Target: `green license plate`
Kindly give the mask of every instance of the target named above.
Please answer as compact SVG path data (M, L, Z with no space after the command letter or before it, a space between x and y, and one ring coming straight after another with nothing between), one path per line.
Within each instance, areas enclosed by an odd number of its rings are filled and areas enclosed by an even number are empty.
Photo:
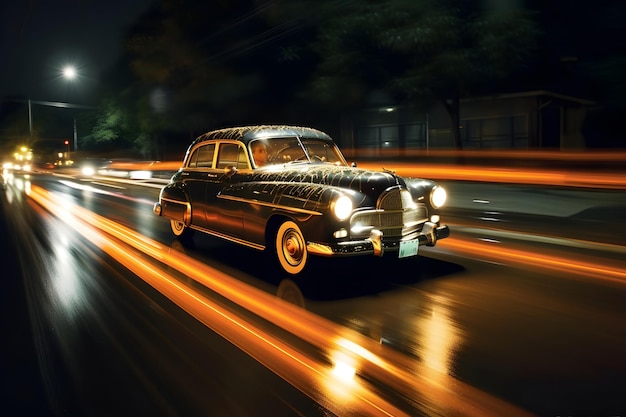
M418 254L419 240L417 239L413 239L415 240L403 241L400 242L399 253L399 258L402 258L414 256Z

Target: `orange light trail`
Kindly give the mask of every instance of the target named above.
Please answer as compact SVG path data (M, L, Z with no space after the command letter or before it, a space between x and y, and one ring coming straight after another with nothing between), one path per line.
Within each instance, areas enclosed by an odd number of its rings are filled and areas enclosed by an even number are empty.
M450 164L430 164L418 165L414 163L401 163L390 161L389 162L361 163L359 167L378 171L382 167L393 170L400 176L407 177L431 178L439 180L455 180L481 182L488 182L561 186L611 189L626 189L626 173L607 173L549 170L501 168L478 166L461 166Z
M462 239L451 236L445 240L445 248L456 252L468 254L474 257L478 256L502 263L515 263L534 266L532 267L545 268L558 271L582 275L619 283L626 284L626 264L612 266L605 263L601 264L574 259L548 255L536 252L530 252L509 248L491 243L478 242L467 239Z
M356 149L343 151L345 156L353 159L378 157L390 160L396 159L400 156L422 161L428 160L429 158L470 160L471 159L496 160L507 159L521 161L542 161L548 163L554 161L576 163L602 162L614 162L622 163L626 158L626 150L618 149L606 151L602 150L569 151L561 150L525 150L487 149L442 149L437 148L425 150L421 149L399 149Z
M445 415L486 416L527 416L527 412L444 374L433 377L433 372L422 364L371 339L233 278L180 252L172 253L170 248L139 234L128 228L71 203L61 201L43 188L32 186L28 195L40 205L67 222L79 232L190 314L234 344L305 394L337 414L399 416L407 414L378 395L377 390L369 390L367 380L378 381L397 393L436 413ZM166 271L169 266L253 313L309 343L330 357L325 360L310 356L297 350L253 323L253 318L245 318L216 304L183 283ZM332 359L338 353L355 363L355 375L350 385L334 376Z
M555 151L457 150L365 150L345 152L346 158L368 158L358 162L359 167L379 171L382 167L396 171L399 175L409 177L431 178L437 180L451 180L508 183L595 188L626 189L626 171L622 162L626 160L626 152L619 150L612 152L593 151L577 152ZM158 171L176 171L181 167L181 161L151 161L146 162L116 162L110 166L112 169ZM584 167L589 164L598 165L610 164L613 169L600 172L578 167ZM524 167L522 165L533 165L539 162L550 169L538 169L532 166ZM573 169L560 169L554 168L568 163ZM410 162L403 162L397 158L401 152L404 161L411 158ZM457 160L463 160L463 165L455 164ZM506 161L515 161L515 168ZM370 162L376 157L377 162Z

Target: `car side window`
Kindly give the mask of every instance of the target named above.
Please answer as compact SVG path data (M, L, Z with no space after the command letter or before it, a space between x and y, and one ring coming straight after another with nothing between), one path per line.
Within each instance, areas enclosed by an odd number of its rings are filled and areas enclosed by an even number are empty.
M198 154L198 149L195 149L192 153L188 159L187 163L187 167L190 168L195 168Z
M190 168L211 168L213 164L213 158L215 150L215 144L208 144L195 149L192 154L190 158L187 166Z
M209 144L198 149L198 153L197 168L212 168L215 149L215 144Z
M228 167L235 167L239 169L244 169L249 168L248 162L244 148L237 144L231 143L223 143L219 145L218 156L217 168L220 169Z

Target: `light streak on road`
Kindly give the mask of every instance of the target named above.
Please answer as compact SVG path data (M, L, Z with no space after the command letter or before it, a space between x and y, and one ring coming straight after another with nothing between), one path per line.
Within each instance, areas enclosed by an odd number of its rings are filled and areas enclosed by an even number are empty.
M589 261L571 257L564 258L559 256L516 249L499 244L497 240L487 241L481 239L475 240L451 236L445 241L444 250L453 251L459 253L463 253L472 258L489 259L494 262L505 264L517 263L536 268L549 269L570 274L576 274L619 283L626 284L626 263L617 261L611 262L605 259L600 262Z
M382 384L395 393L413 401L425 410L443 415L484 416L518 416L529 415L525 411L463 383L443 373L434 378L432 369L378 342L246 284L186 255L141 235L126 227L59 198L40 187L33 186L30 191L30 198L65 221L136 275L141 278L197 319L221 335L298 389L338 415L406 415L403 411L380 396L379 391L370 389L369 381ZM306 342L325 354L325 358L301 352L257 325L253 318L242 316L219 305L171 275L172 268Z
M143 199L134 198L118 192L113 192L86 185L71 181L61 180L59 182L71 188L103 195L110 196L127 200L141 203L152 206L154 202ZM125 188L109 184L104 184L96 182L92 182L93 184L102 185L113 188L123 189Z

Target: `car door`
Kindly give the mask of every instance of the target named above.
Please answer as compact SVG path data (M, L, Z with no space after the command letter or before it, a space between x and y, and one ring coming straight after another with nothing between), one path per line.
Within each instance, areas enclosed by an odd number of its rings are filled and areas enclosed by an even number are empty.
M207 199L206 192L207 182L213 166L216 145L214 142L201 145L193 150L186 167L184 169L181 177L189 196L191 205L192 225L204 228L208 227L207 214Z
M243 176L237 172L250 170L250 164L244 148L240 143L232 141L219 143L215 160L215 167L211 172L207 181L206 196L207 203L206 208L207 223L210 229L234 237L241 237L243 230L243 203L218 197L223 188L240 181Z

